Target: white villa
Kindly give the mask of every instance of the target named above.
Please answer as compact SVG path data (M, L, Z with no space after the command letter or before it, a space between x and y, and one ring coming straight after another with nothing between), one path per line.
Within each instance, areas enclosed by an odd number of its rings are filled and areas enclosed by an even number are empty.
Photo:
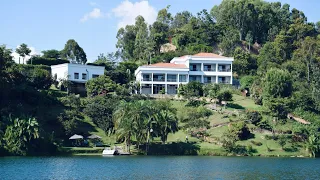
M169 63L160 63L148 65L140 66L135 72L136 80L140 85L140 94L159 94L164 88L166 94L177 94L177 89L180 84L186 84L192 81L197 81L205 84L210 83L217 83L232 84L232 63L234 59L231 57L226 57L211 53L200 53L193 55L188 55L180 57L173 58Z
M51 67L51 72L53 77L56 76L58 81L62 79L64 79L77 83L84 83L89 80L104 74L104 67L102 66L85 65L79 64L67 63L63 63L65 64L53 65Z
M60 89L65 89L67 88L69 92L82 94L83 95L86 93L85 84L87 81L91 79L99 76L104 74L104 69L106 69L102 66L85 65L81 64L67 63L63 63L65 64L53 65L51 67L51 72L53 77L56 77L60 85L59 84ZM61 82L61 80L67 80L72 82L71 86L67 87L64 87Z

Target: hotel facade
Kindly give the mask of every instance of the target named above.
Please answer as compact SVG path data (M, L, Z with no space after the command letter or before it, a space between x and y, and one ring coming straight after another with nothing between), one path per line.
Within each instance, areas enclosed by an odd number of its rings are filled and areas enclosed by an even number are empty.
M149 65L139 66L135 72L136 82L140 84L140 94L159 94L163 92L166 94L177 94L177 90L180 84L187 84L188 82L197 81L204 84L215 83L232 84L232 63L234 59L231 57L226 57L211 53L200 53L193 55L188 55L180 57L173 58L169 63L158 63Z

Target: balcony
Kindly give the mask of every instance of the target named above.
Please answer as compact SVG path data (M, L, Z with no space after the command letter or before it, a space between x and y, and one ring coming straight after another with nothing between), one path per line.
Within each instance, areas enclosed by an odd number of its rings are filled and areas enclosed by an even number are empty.
M225 64L221 65L222 64L218 65L218 72L231 72L231 64Z
M177 74L168 74L167 77L167 82L177 82Z
M201 68L190 68L190 71L201 71Z
M231 69L219 69L218 73L219 72L231 72Z
M165 82L165 79L164 78L158 79L160 78L153 78L153 81L156 82Z
M152 78L143 78L140 80L145 81L152 81Z
M197 64L190 64L189 69L191 71L201 71L201 64L199 63L195 63Z
M167 82L177 82L177 79L167 79Z
M230 84L230 81L219 81L220 84Z
M214 68L205 68L204 66L204 71L215 72L217 70Z
M203 71L214 72L216 71L216 64L204 64L203 67Z

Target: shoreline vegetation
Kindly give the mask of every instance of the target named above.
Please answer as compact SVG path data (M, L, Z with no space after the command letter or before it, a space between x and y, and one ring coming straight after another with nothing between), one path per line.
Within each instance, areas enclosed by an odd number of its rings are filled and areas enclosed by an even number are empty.
M135 24L120 28L117 34L117 51L113 53L100 54L94 62L88 64L85 52L75 40L71 39L66 42L64 49L43 51L41 55L34 56L26 60L31 51L26 44L22 44L15 50L21 57L21 63L14 62L11 49L0 45L0 156L30 156L72 154L96 154L101 148L88 148L97 146L121 146L125 152L141 155L210 155L312 157L318 157L320 153L320 23L308 22L303 12L286 4L256 0L224 0L221 4L193 15L187 10L172 16L169 6L159 11L156 21L149 26L141 15L136 18ZM137 67L150 63L169 62L173 58L201 52L213 53L235 58L232 67L234 85L193 82L179 86L177 96L167 96L163 88L157 95L152 96L139 94L140 87L133 75ZM105 74L87 81L83 90L79 91L78 86L67 78L57 79L56 75L51 74L50 65L71 62L105 67ZM161 46L170 42L176 47L175 51L161 52ZM75 134L81 135L85 139L69 140ZM86 138L90 135L102 138L91 140Z

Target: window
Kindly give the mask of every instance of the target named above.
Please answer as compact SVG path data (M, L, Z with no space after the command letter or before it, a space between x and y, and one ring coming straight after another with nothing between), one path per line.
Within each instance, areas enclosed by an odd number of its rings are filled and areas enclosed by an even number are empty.
M96 78L100 76L96 74L94 74L93 73L92 78Z
M177 82L177 75L169 75L168 73L167 78L167 82Z
M187 75L179 75L179 82L187 82Z
M86 73L82 73L82 80L87 80L87 74Z
M79 73L74 73L74 79L79 79Z

